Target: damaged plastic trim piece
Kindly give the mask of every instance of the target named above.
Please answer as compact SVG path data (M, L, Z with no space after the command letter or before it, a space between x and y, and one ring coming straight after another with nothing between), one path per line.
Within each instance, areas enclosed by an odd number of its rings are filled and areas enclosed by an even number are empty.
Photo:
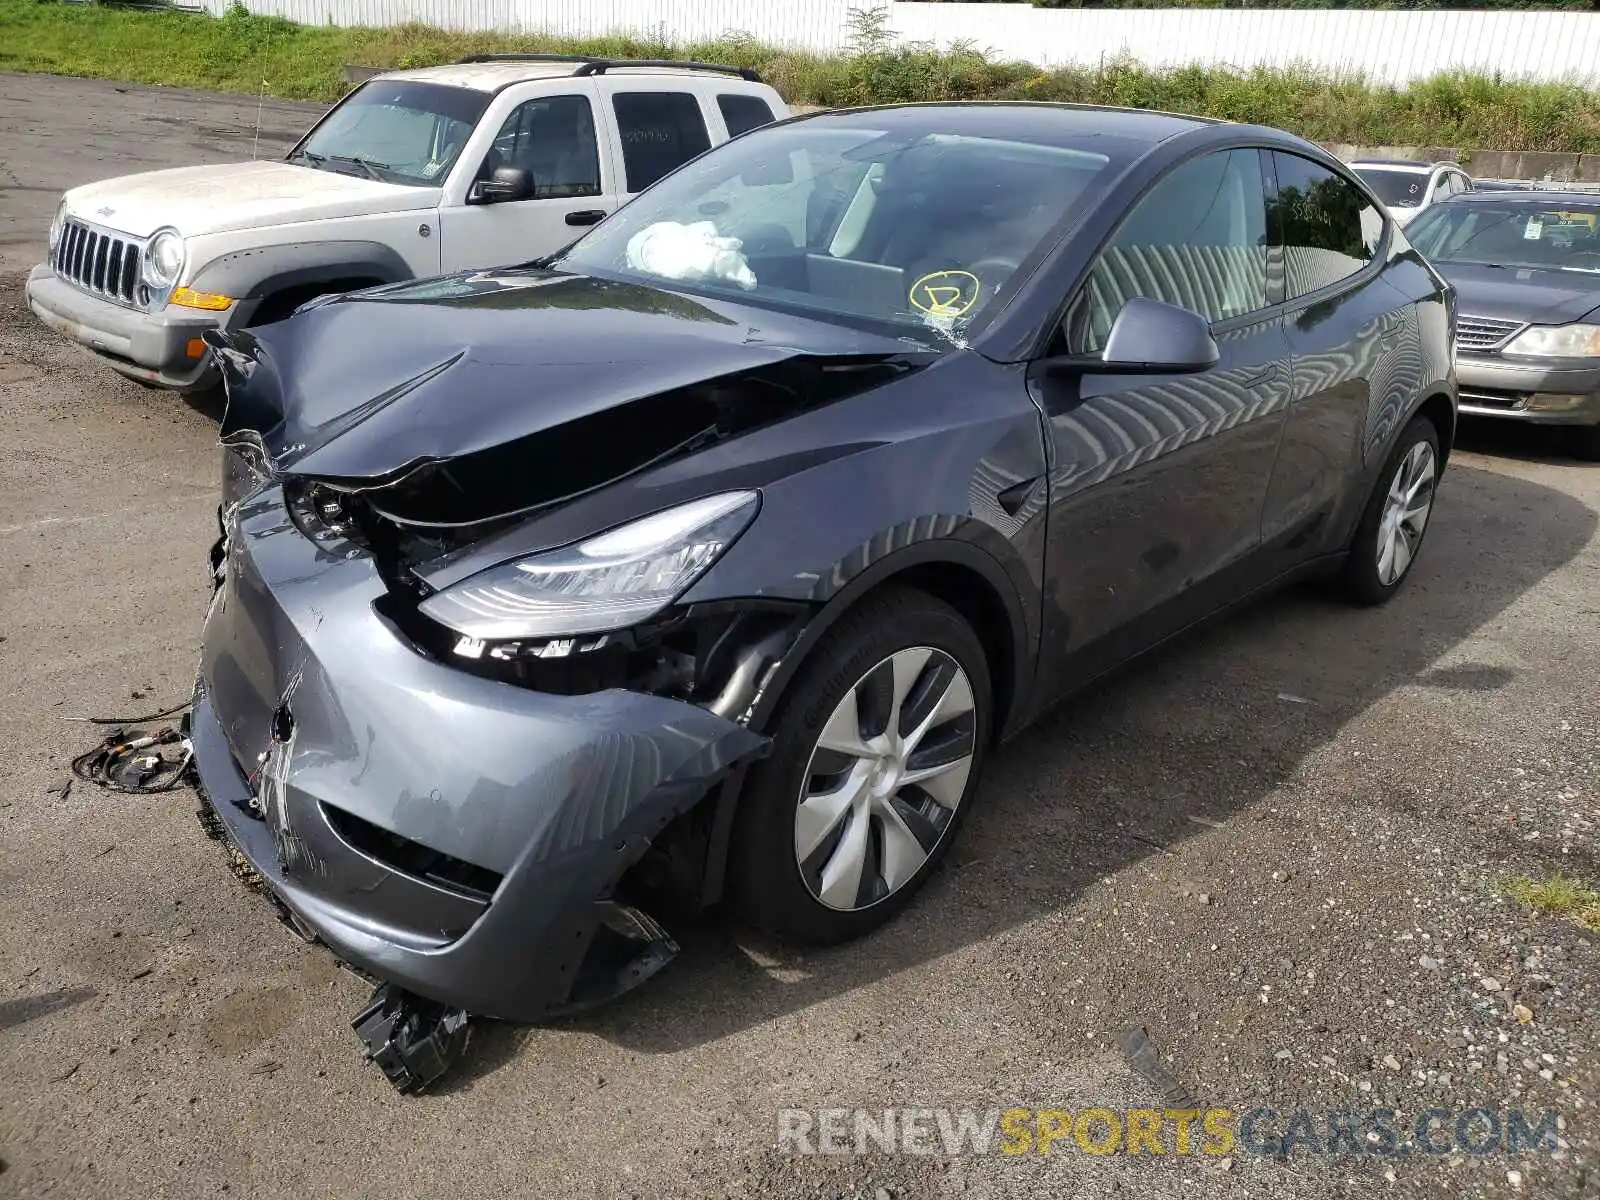
M380 1068L391 1084L403 1094L421 1091L442 1077L465 1051L470 1035L470 1015L462 1009L442 1006L413 995L393 985L384 984L375 989L370 1002L350 1023L367 1050L366 1057Z

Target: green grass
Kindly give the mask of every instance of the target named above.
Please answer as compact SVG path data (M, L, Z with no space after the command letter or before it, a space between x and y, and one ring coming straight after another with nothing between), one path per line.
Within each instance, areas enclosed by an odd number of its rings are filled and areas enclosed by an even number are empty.
M993 61L971 48L892 47L881 24L867 16L856 23L853 53L827 57L777 50L733 33L714 43L681 45L619 37L582 40L487 34L454 34L416 24L383 29L302 26L236 9L221 19L196 14L137 12L36 0L0 0L0 70L84 76L257 94L330 101L342 94L345 64L387 67L432 65L484 50L552 50L614 56L689 57L755 67L792 103L830 106L919 100L1022 99L1100 103L1165 109L1284 127L1318 141L1378 145L1600 152L1600 95L1574 85L1509 82L1468 74L1442 75L1402 89L1305 70L1148 69L1129 59L1096 67L1045 71L1026 64Z
M1600 894L1576 879L1558 871L1541 880L1524 877L1514 878L1506 882L1503 889L1510 898L1536 913L1565 915L1591 931L1600 932Z

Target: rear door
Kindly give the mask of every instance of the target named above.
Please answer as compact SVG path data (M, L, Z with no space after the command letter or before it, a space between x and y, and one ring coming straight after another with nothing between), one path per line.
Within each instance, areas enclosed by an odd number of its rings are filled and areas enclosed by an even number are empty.
M611 137L613 163L623 197L631 197L686 162L709 149L712 143L711 120L722 123L708 95L702 100L704 81L667 75L637 74L609 74L602 102Z
M1362 189L1327 165L1295 154L1273 151L1275 189L1268 206L1274 244L1274 276L1281 276L1286 305L1284 326L1293 354L1292 394L1281 447L1263 515L1263 536L1278 566L1286 568L1303 559L1342 548L1365 498L1365 466L1375 447L1382 448L1421 385L1422 359L1415 313L1409 301L1382 277L1388 222Z
M1092 356L1103 348L1113 321L1128 299L1143 296L1188 308L1209 318L1222 357L1214 368L1194 375L1060 375L1036 370L1031 384L1048 420L1052 455L1047 582L1056 627L1046 643L1078 677L1093 674L1215 606L1240 587L1260 542L1260 518L1288 396L1290 351L1268 287L1268 243L1262 151L1246 148L1204 154L1173 169L1146 192L1098 256L1058 335L1060 353Z
M440 216L442 269L449 271L522 262L560 250L619 204L618 181L608 156L602 153L595 108L595 89L590 81L573 79L555 93L544 88L515 101L486 147L468 147L478 157L470 172L458 172L460 179ZM520 200L484 204L476 188L499 167L520 167L533 177L534 195Z

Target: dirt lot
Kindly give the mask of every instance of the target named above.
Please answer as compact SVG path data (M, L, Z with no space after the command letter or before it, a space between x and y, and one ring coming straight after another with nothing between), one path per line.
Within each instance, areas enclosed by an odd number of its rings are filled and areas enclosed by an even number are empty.
M1351 611L1310 592L1293 593L1229 620L1072 705L1001 753L953 863L900 922L861 944L803 956L744 934L728 916L678 926L685 954L660 980L611 1008L542 1029L486 1028L468 1065L434 1095L404 1100L361 1060L347 1024L367 990L318 951L293 942L202 838L188 793L136 798L60 786L92 732L66 715L146 710L186 694L207 590L202 555L214 528L214 417L120 380L34 323L20 292L61 188L115 172L250 155L257 103L63 80L0 77L0 746L7 767L0 794L0 1194L94 1196L832 1197L1515 1194L1550 1197L1600 1194L1597 944L1567 920L1530 917L1500 897L1498 880L1560 867L1595 879L1600 730L1600 473L1522 431L1470 430L1442 485L1434 526L1409 589L1384 611ZM772 1148L779 1106L1160 1106L1113 1040L1128 1025L1146 1026L1168 1069L1206 1105L1400 1110L1402 1128L1428 1107L1555 1109L1566 1145L1556 1156L1264 1157L1239 1149L1225 1159L1085 1156L799 1158ZM311 110L266 104L260 150L277 153Z

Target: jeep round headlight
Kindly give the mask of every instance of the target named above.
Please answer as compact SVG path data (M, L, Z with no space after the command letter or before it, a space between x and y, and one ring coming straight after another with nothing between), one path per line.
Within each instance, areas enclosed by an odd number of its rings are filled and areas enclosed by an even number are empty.
M158 291L166 291L176 284L183 266L184 256L184 245L182 239L173 229L163 229L153 235L147 245L143 267L143 279L150 287Z
M64 227L66 212L66 205L64 200L58 205L49 228L48 239L49 252L52 260L60 242Z

